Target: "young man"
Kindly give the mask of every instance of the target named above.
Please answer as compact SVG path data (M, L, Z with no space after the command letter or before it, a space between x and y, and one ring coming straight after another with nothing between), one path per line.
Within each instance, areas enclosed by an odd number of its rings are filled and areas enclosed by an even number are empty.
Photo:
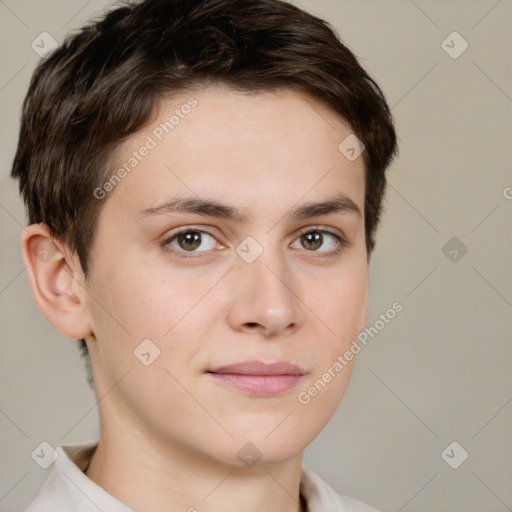
M100 439L59 446L53 468L43 488L27 511L235 511L376 511L355 498L341 497L301 461L304 450L326 424L343 396L353 364L352 357L341 361L367 320L367 272L386 182L385 171L397 150L392 118L381 91L325 22L289 4L275 0L148 0L117 8L66 41L36 69L24 106L19 142L12 171L28 207L29 224L22 236L22 253L37 304L49 321L64 335L81 340L90 360L100 419Z

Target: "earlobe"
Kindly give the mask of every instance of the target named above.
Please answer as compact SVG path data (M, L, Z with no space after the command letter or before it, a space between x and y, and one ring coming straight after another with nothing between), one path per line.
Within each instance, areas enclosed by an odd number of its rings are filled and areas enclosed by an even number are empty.
M52 325L66 336L77 339L84 338L90 334L91 330L87 312L86 292L81 282L83 274L76 258L60 243L56 241L50 236L48 228L44 223L28 225L21 234L21 247L23 260L25 265L34 297L40 310ZM76 291L81 289L83 293Z

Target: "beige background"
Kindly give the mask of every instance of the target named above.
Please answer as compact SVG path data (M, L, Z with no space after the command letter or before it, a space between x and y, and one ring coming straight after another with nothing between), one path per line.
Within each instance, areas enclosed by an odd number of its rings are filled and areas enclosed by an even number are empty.
M408 0L301 0L295 2L331 22L383 89L396 119L401 153L389 173L390 184L376 250L371 263L371 305L369 326L397 300L405 309L376 336L360 354L348 391L331 422L307 450L304 461L343 494L353 495L385 511L496 512L512 510L512 381L511 376L512 246L512 192L511 152L512 116L511 0ZM26 220L23 206L9 173L16 142L20 106L38 58L30 43L44 30L57 40L111 3L99 0L4 0L0 2L0 104L2 116L0 139L0 333L1 337L0 406L0 509L7 512L20 510L31 501L49 473L35 464L29 455L43 439L53 445L86 439L97 434L98 421L94 395L86 383L84 365L75 343L56 332L35 306L20 254L19 237ZM451 469L440 454L454 440L470 454L458 469ZM449 57L441 43L456 30L470 46L457 58ZM459 245L455 263L441 249L455 235ZM446 42L457 52L462 41L452 36ZM452 460L459 458L459 447L453 453ZM461 244L468 248L461 258Z

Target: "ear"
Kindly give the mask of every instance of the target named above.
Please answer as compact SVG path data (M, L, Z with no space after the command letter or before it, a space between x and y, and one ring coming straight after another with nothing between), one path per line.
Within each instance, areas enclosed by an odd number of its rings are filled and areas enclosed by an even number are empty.
M87 310L87 293L85 287L85 279L79 261L75 254L70 252L65 245L53 239L46 224L41 223L27 226L22 233L21 238L22 257L27 271L34 297L39 308L44 315L55 328L68 337L78 339L85 338L92 333Z

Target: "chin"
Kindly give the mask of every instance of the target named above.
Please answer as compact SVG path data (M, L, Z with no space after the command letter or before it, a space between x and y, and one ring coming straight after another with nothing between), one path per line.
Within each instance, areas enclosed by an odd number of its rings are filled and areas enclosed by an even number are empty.
M273 466L283 464L302 454L306 446L316 436L317 432L312 433L303 432L292 423L286 427L284 425L277 426L282 419L275 423L272 428L258 429L246 429L243 435L236 435L230 444L232 449L234 449L235 460L231 451L231 463L239 467L252 467Z

